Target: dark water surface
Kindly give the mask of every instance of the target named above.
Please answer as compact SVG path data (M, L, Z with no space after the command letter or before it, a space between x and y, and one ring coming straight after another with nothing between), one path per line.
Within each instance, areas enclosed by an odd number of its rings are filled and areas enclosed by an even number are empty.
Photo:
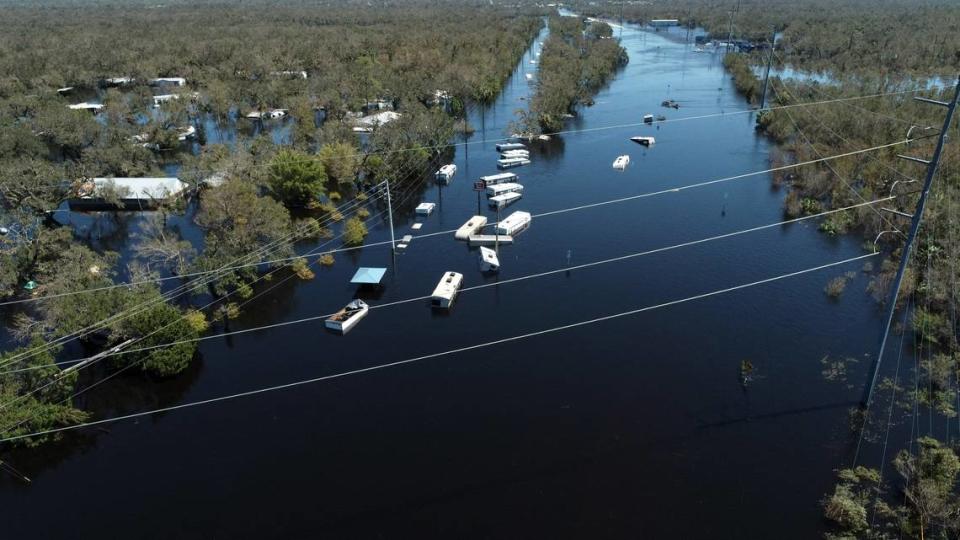
M16 455L15 464L35 480L29 487L0 477L4 538L525 537L815 537L822 529L818 499L832 487L833 470L849 461L852 443L846 409L858 398L866 361L853 368L850 387L824 381L820 359L826 355L859 357L875 351L880 319L860 263L578 328L253 397L111 425L50 449ZM83 399L103 417L392 362L640 308L860 255L859 239L829 239L809 222L572 272L463 293L448 317L432 313L426 301L376 309L347 337L326 334L319 321L201 342L201 359L181 378L150 385L109 384ZM716 55L692 53L693 46L628 27L622 33L632 61L568 127L581 130L532 147L532 165L516 169L525 188L522 200L508 209L540 213L768 168L768 142L755 134L753 114L613 129L605 127L638 122L645 113L682 117L745 109ZM510 246L501 247L501 280L564 267L607 258L782 220L783 191L772 188L768 174L691 190L540 218ZM310 282L290 280L248 308L232 330L334 312L355 295L348 281L357 265L393 266L377 304L429 294L445 270L461 271L468 287L496 279L479 274L476 252L446 235L416 240L393 264L384 246L339 255ZM472 181L495 170L494 142L478 142L456 149L457 177L442 193L432 185L417 199L441 203L420 233L456 228L477 210ZM515 109L525 108L533 46L497 104L472 119L475 141L500 138ZM827 281L847 271L858 273L839 300L830 301L822 290ZM753 361L756 379L745 389L739 381L740 362ZM655 135L658 143L648 150L628 141L633 135ZM621 153L633 158L625 172L614 171L610 164ZM372 230L368 243L390 238L383 224ZM397 235L408 234L413 218L398 216ZM668 97L682 103L679 111L658 107Z

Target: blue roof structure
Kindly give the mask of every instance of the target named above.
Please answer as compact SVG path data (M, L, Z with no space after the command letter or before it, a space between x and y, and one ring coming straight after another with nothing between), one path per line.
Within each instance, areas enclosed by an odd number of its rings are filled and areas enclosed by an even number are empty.
M351 283L356 284L379 284L388 269L385 268L360 267L351 279Z

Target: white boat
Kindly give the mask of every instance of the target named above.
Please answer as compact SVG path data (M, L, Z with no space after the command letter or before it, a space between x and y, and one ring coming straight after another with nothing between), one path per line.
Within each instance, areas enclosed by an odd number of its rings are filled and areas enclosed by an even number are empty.
M500 221L497 225L496 230L496 234L507 235L513 235L529 226L532 220L532 217L530 213L522 211L518 211L511 214L506 218Z
M437 205L434 203L422 203L417 206L415 210L416 214L423 215L430 215Z
M645 114L643 118L643 122L648 124L652 124L654 120L654 116L651 114Z
M487 222L487 218L484 216L473 216L455 232L455 240L468 240L473 235L477 234Z
M631 137L630 140L636 143L646 146L653 146L656 142L654 137L635 136L637 137Z
M529 151L525 150L509 150L501 152L502 158L529 158Z
M533 75L528 73L525 76L528 81L533 79Z
M480 247L480 264L482 272L498 272L500 265L496 251L486 247Z
M522 198L522 194L518 192L509 192L489 198L488 202L492 208L502 208Z
M457 171L457 166L454 164L448 164L443 166L435 173L435 177L438 182L445 184L449 184L452 180Z
M487 186L503 183L514 182L518 181L518 176L514 173L509 172L499 173L499 174L483 176L478 179L483 182Z
M449 309L454 302L461 286L463 278L462 274L450 271L445 273L443 277L434 290L431 297L431 306L435 308Z
M178 141L182 142L195 137L197 129L192 125L187 127L183 130L178 133Z
M494 146L498 152L509 150L526 149L525 145L520 143L499 143Z
M496 162L499 168L507 168L525 165L530 164L530 160L526 158L518 157L514 158L508 158L500 159Z
M530 65L536 64L536 61L534 59L530 59L532 60L529 60L529 64L532 64Z
M513 242L513 237L508 235L471 235L469 238L469 246L477 246L512 244Z
M622 155L617 157L613 163L613 168L616 169L622 170L626 168L630 161L629 155Z
M360 320L366 316L369 310L369 306L360 299L356 299L347 304L344 308L325 320L325 327L346 335Z
M523 192L523 185L516 183L502 183L500 184L495 184L487 187L486 190L488 197L496 197L496 196L511 192Z

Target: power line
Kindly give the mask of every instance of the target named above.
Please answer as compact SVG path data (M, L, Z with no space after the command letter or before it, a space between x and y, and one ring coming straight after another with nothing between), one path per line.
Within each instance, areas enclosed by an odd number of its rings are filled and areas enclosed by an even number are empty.
M804 166L852 156L910 143L918 139L906 139L887 144L797 163L750 172L687 185L634 195L536 214L531 217L543 217L571 212L673 193L741 179L753 176L792 169ZM302 256L284 258L230 267L231 270L255 266L291 261ZM389 244L389 240L358 246L326 251L332 253L349 251ZM413 236L414 240L454 233L457 229L451 229ZM8 302L0 302L0 306L20 302L42 301L47 297L34 298ZM132 283L119 283L105 288L113 288L143 284L151 281L144 281ZM102 289L86 289L63 294L81 294ZM191 275L203 275L209 272L197 272Z
M463 293L568 272L589 268L678 249L743 235L759 231L807 221L858 208L891 200L897 198L892 196L788 220L771 223L704 238L586 263L564 267L464 288L459 291ZM203 341L321 320L331 316L335 313L328 313L304 318L218 334L183 340L135 349L129 349L101 354L102 357L137 353L188 343ZM380 309L424 300L430 298L429 294L370 306L370 309ZM81 362L88 358L83 358L57 363L63 365ZM30 370L26 369L9 372L0 372L0 375Z
M13 399L8 402L0 404L0 410L4 409L45 389L56 383L58 379L55 375L47 383L37 387L24 394ZM89 385L73 394L69 399L75 397L131 368L144 362L146 358L129 365L103 379ZM133 343L140 342L161 331L169 327L184 317L180 317L175 321L167 324L153 331L146 335L136 339ZM253 283L259 282L279 270L279 267L256 279ZM260 292L252 298L245 301L243 306L268 292L271 289ZM200 309L204 309L224 299L218 297ZM93 362L96 363L101 361L111 355L101 355ZM409 187L406 193L410 193L415 188ZM333 241L333 238L320 246L321 247ZM235 291L231 291L224 298L231 296ZM28 420L24 418L18 425ZM88 367L93 364L90 364L83 367ZM11 428L7 426L3 430Z
M414 363L426 360L489 347L608 321L724 294L778 281L861 260L879 255L879 252L874 252L751 282L713 291L636 309L509 337L378 365L317 377L186 403L68 426L8 437L0 439L0 443L47 435L151 415L184 409L277 391Z

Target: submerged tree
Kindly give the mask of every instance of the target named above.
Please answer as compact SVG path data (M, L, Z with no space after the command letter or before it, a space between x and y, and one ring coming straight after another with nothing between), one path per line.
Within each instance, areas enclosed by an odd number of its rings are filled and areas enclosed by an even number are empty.
M325 184L327 177L320 159L314 156L298 151L285 149L278 152L270 162L269 168L270 172L269 184L276 198L288 206L309 206L316 203L318 199L325 191Z

